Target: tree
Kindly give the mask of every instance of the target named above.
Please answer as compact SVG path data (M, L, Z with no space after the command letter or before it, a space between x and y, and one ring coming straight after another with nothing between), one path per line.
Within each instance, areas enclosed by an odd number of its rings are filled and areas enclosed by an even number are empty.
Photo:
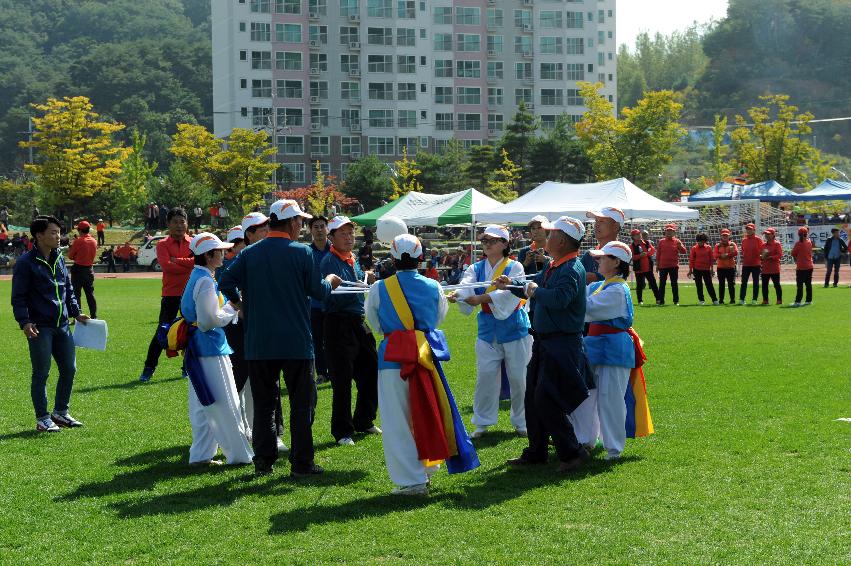
M446 194L460 191L469 188L469 181L466 173L468 162L468 157L467 152L460 141L453 138L448 141L445 150L441 156L442 167L441 172L442 178L442 182L437 191L438 194Z
M352 163L347 170L345 175L343 191L346 195L355 198L362 203L367 210L374 208L389 200L393 191L390 181L390 174L388 166L374 155L368 155Z
M502 166L492 173L488 183L487 190L493 198L504 203L517 199L518 193L516 189L520 178L520 168L510 159L507 151L503 148L501 151L502 162Z
M530 150L533 142L535 133L538 127L538 122L534 115L526 107L525 103L521 101L518 106L518 110L511 122L506 125L506 131L500 143L500 150L506 150L512 161L520 167L521 175L518 185L519 190L523 193L525 185L524 171L528 170Z
M358 203L357 199L351 198L340 191L333 176L325 176L322 172L318 160L315 166L314 181L310 186L292 190L275 192L275 197L281 199L291 199L303 204L309 212L315 215L325 215L330 210L332 205L339 205L343 207L348 207Z
M584 144L595 174L599 180L623 177L639 184L653 180L670 160L673 146L685 133L678 121L682 107L672 91L648 92L638 103L636 107L623 109L623 118L619 119L614 116L612 104L598 92L602 85L581 82L580 91L588 110L576 127L577 134Z
M212 193L209 187L203 183L196 180L183 160L176 159L170 164L167 174L163 177L152 179L150 184L149 199L153 202L165 203L171 206L183 205L190 206L198 205L204 208L213 202Z
M481 191L485 190L490 175L494 169L495 152L493 147L489 145L482 145L478 146L472 146L468 151L468 158L465 170L465 174L475 188Z
M747 169L752 181L774 180L787 187L799 187L824 178L831 164L824 161L819 152L805 139L813 132L809 122L814 118L810 112L798 113L797 106L787 105L789 95L768 95L759 97L767 106L754 107L747 111L752 127L741 114L735 117L737 127L731 134L732 151L735 160Z
M43 189L47 206L70 209L72 221L73 211L82 205L82 201L109 187L114 182L121 171L121 164L129 150L114 142L114 134L123 129L124 125L97 120L98 116L88 98L81 97L66 97L61 100L51 98L44 104L31 105L43 116L33 118L35 132L31 141L20 142L21 147L34 149L37 156L36 163L26 165L26 169L34 174L38 184Z
M403 155L402 160L394 162L395 168L395 172L390 178L391 185L393 189L391 200L395 200L403 196L412 191L422 192L422 186L417 179L418 175L422 172L417 168L417 161L408 159L407 148L403 147L402 151Z
M530 152L530 172L527 179L535 184L550 180L561 182L580 183L587 182L593 174L590 163L585 155L581 141L577 138L570 117L563 113L557 119L555 125L545 136L535 139Z
M726 178L733 170L732 166L728 161L729 147L726 143L728 118L715 115L712 133L713 144L711 150L711 169L713 177L717 182Z
M134 128L132 135L132 145L129 154L122 164L122 170L116 181L107 186L101 193L99 200L100 208L112 226L116 218L123 221L138 218L149 194L149 189L154 173L157 168L157 163L149 163L144 154L147 137Z

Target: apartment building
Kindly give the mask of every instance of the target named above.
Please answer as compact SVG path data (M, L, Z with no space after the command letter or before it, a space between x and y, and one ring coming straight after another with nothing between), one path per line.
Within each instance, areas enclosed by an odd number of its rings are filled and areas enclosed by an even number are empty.
M235 127L265 129L277 144L277 159L292 173L295 183L309 182L317 160L325 174L344 175L347 164L368 153L387 161L397 160L405 147L411 156L421 149L439 153L453 137L468 146L497 142L522 100L541 120L542 128L551 127L562 112L577 120L585 110L577 89L577 81L602 82L604 95L616 104L616 69L615 0L216 0L212 1L214 132L224 138Z

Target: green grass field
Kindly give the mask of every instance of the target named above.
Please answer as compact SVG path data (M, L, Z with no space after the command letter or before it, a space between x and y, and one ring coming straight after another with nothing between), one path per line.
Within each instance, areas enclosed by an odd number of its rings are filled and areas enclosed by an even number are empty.
M636 328L646 341L648 387L657 434L628 442L623 460L612 465L598 457L582 472L560 476L552 465L531 470L506 470L505 459L518 455L526 441L513 435L504 406L497 429L477 444L482 468L464 475L437 474L429 498L393 498L379 437L365 438L351 448L334 446L329 431L331 389L321 385L314 437L318 461L328 472L317 479L290 480L288 463L280 461L273 476L254 480L252 466L203 470L188 467L187 381L181 379L178 360L164 360L150 385L136 382L157 315L159 280L98 280L97 287L101 315L111 324L109 352L80 351L71 413L86 423L85 428L52 434L36 434L29 393L30 370L26 342L7 310L0 356L0 564L151 563L529 563L564 564L583 563L729 563L848 564L851 557L851 423L834 421L851 415L848 348L851 331L851 289L816 289L814 306L798 309L771 307L697 307L693 288L685 287L682 306L637 308ZM454 358L445 367L464 417L469 420L475 378L473 348L476 323L453 312L445 326ZM10 283L0 283L8 310Z

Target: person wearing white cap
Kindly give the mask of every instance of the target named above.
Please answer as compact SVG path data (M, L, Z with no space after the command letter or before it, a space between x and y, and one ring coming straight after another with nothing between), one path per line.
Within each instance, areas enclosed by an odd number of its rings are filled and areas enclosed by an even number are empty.
M450 302L458 303L462 314L469 315L475 306L482 305L477 317L478 333L475 347L477 362L477 378L474 396L472 422L476 428L471 437L478 438L484 435L489 427L497 424L502 370L503 363L509 381L511 401L510 422L520 436L527 436L524 402L526 383L526 367L531 356L532 339L529 333L530 323L525 301L513 295L510 291L498 289L494 285L472 289L460 289L448 297ZM503 274L511 278L523 278L525 274L522 264L509 258L509 232L504 226L488 225L480 237L485 257L467 268L461 280L461 284L492 281Z
M520 249L517 254L517 259L523 266L524 270L527 275L532 275L545 268L549 258L544 248L546 243L547 233L542 227L542 224L548 222L547 216L537 215L532 218L528 224L531 242L531 244Z
M322 302L311 298L311 330L314 342L314 377L317 384L329 381L328 367L324 344L324 315ZM314 215L308 222L308 227L311 237L310 247L313 255L314 263L320 268L322 260L330 253L330 243L328 239L328 219L320 215Z
M374 335L364 321L364 294L348 294L327 296L322 306L325 315L324 340L330 372L333 392L332 399L331 432L338 444L345 446L354 445L354 433L380 434L381 430L374 423L377 413L377 355ZM323 276L335 274L344 281L373 283L375 278L371 271L365 274L352 252L355 241L354 224L347 216L335 216L328 225L331 242L330 252L321 262L320 271ZM352 413L352 380L357 385L357 393L354 415Z
M265 238L269 231L269 218L261 212L251 212L243 217L241 225L244 235L246 246L253 244Z
M229 464L246 464L252 461L253 453L247 439L229 357L232 352L222 328L236 321L238 314L231 304L224 305L213 274L223 261L223 251L233 247L233 243L224 243L214 234L204 232L195 236L190 243L190 249L194 255L195 266L181 298L180 309L186 323L192 325L186 355L186 364L190 379L189 392L189 414L193 438L189 456L190 464L221 463L213 459L219 447Z
M414 235L402 234L393 239L390 252L395 265L395 274L372 285L365 304L366 317L371 327L384 336L378 351L378 401L384 431L382 437L386 465L391 481L395 484L394 495L427 495L431 474L437 471L437 460L445 460L450 473L464 472L478 466L478 460L439 366L439 360L449 359L444 336L437 329L447 314L448 304L439 283L418 273L417 268L423 254L422 244ZM443 400L440 411L434 404L422 402L426 391ZM422 361L433 364L434 371L424 380ZM441 384L446 395L436 395ZM435 351L436 344L443 353L441 357ZM452 413L451 423L444 419ZM439 379L433 379L435 371L439 373ZM423 349L421 340L430 347Z
M321 474L324 470L315 463L312 430L316 399L316 387L311 375L313 353L308 296L323 301L341 281L335 274L322 279L308 247L295 241L301 231L303 218L311 218L292 200L278 200L270 206L270 230L266 238L244 249L222 275L221 288L226 297L242 309L246 329L245 356L249 366L249 376L254 404L253 435L255 474L260 475L271 473L278 456L275 416L278 382L282 373L287 386L290 410L291 451L289 455L292 476Z
M578 440L588 448L593 448L601 435L608 459L618 458L624 449L626 437L626 406L625 399L631 368L635 367L635 347L630 333L634 316L633 304L627 279L633 256L631 248L626 244L615 241L607 244L599 250L592 250L591 254L599 264L598 272L605 277L604 281L594 282L587 287L587 300L585 321L590 323L588 334L584 339L585 352L592 367L596 387L590 390L588 399L570 415Z
M595 238L598 244L596 249L600 249L608 243L617 240L620 229L625 222L625 215L623 211L614 207L605 207L597 211L588 211L585 216L594 220L594 232ZM586 270L586 279L589 284L595 281L602 281L603 277L597 270L597 265L589 250L583 256L581 261Z

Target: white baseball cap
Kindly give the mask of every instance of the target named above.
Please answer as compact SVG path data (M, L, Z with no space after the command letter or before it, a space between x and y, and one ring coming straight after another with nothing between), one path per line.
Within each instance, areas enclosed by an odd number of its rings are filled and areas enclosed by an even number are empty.
M221 249L227 249L232 248L234 244L222 242L216 235L208 232L202 232L193 237L189 246L194 255L202 255L212 250Z
M267 216L260 212L251 212L243 217L241 225L243 232L254 226L263 224L269 220Z
M631 248L625 243L618 241L613 241L606 244L599 250L592 250L589 252L592 256L599 257L609 255L616 257L621 260L628 263L632 261L633 254Z
M480 239L486 236L503 239L507 241L511 238L507 228L499 225L487 225L483 233L481 234Z
M611 207L605 207L598 211L592 211L586 212L586 218L610 218L616 221L621 227L625 221L625 216L624 212L617 208Z
M233 227L227 232L226 239L227 242L232 242L237 239L244 239L244 231L241 225L238 225Z
M354 222L347 217L342 215L333 217L329 222L327 227L329 232L338 229L347 224L351 224L354 225Z
M550 222L546 216L542 215L536 215L528 222L527 226L532 224L533 223L537 222L542 224Z
M312 215L303 212L298 204L295 200L285 199L281 199L273 203L270 208L270 217L275 216L279 221L289 219L298 216L308 219L312 218Z
M552 222L542 223L542 228L546 230L559 230L578 241L584 237L585 233L585 228L583 223L578 219L568 216L563 216Z
M408 253L411 258L420 258L423 254L423 250L421 242L416 236L409 234L401 234L393 239L390 252L395 259L402 259L403 253Z

